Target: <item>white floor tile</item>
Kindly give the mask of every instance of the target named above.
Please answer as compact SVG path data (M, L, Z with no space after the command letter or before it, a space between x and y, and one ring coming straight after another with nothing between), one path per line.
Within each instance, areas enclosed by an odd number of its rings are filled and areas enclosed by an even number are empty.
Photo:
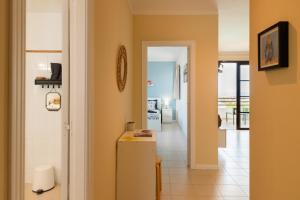
M163 172L163 185L162 200L249 200L249 131L239 131L229 130L227 136L227 148L219 149L219 170L192 170L187 167L187 141L185 136L180 130L179 126L175 123L171 124L163 124L163 131L158 133L158 141L157 145L158 149L158 153L162 160Z

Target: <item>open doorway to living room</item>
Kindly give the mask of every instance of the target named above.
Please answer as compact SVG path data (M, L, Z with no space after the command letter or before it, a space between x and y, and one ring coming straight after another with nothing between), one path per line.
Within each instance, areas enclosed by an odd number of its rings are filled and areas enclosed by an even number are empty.
M234 181L229 188L234 188L243 192L234 195L243 196L236 199L249 199L249 173L250 175L249 166L249 134L250 96L250 70L248 61L220 61L218 68L218 98L219 128L220 145L219 152L219 167L227 173Z

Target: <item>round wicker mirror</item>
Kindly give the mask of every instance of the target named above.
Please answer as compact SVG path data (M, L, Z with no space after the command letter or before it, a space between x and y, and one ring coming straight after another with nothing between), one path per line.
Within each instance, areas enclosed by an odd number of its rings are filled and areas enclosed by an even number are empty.
M127 55L125 46L122 45L119 50L118 54L117 67L117 82L118 88L120 92L124 91L126 83L127 77Z

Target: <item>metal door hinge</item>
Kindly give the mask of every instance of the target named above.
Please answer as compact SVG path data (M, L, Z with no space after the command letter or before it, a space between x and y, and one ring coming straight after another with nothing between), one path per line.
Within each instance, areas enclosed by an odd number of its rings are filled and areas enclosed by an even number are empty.
M66 123L65 124L65 130L70 131L71 127L70 124Z

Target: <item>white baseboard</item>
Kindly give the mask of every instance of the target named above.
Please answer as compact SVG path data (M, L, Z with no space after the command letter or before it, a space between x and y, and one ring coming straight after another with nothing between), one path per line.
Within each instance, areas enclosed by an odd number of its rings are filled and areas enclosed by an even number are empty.
M192 165L192 169L208 170L218 170L219 169L218 165L209 165L201 164L197 164L193 166Z

